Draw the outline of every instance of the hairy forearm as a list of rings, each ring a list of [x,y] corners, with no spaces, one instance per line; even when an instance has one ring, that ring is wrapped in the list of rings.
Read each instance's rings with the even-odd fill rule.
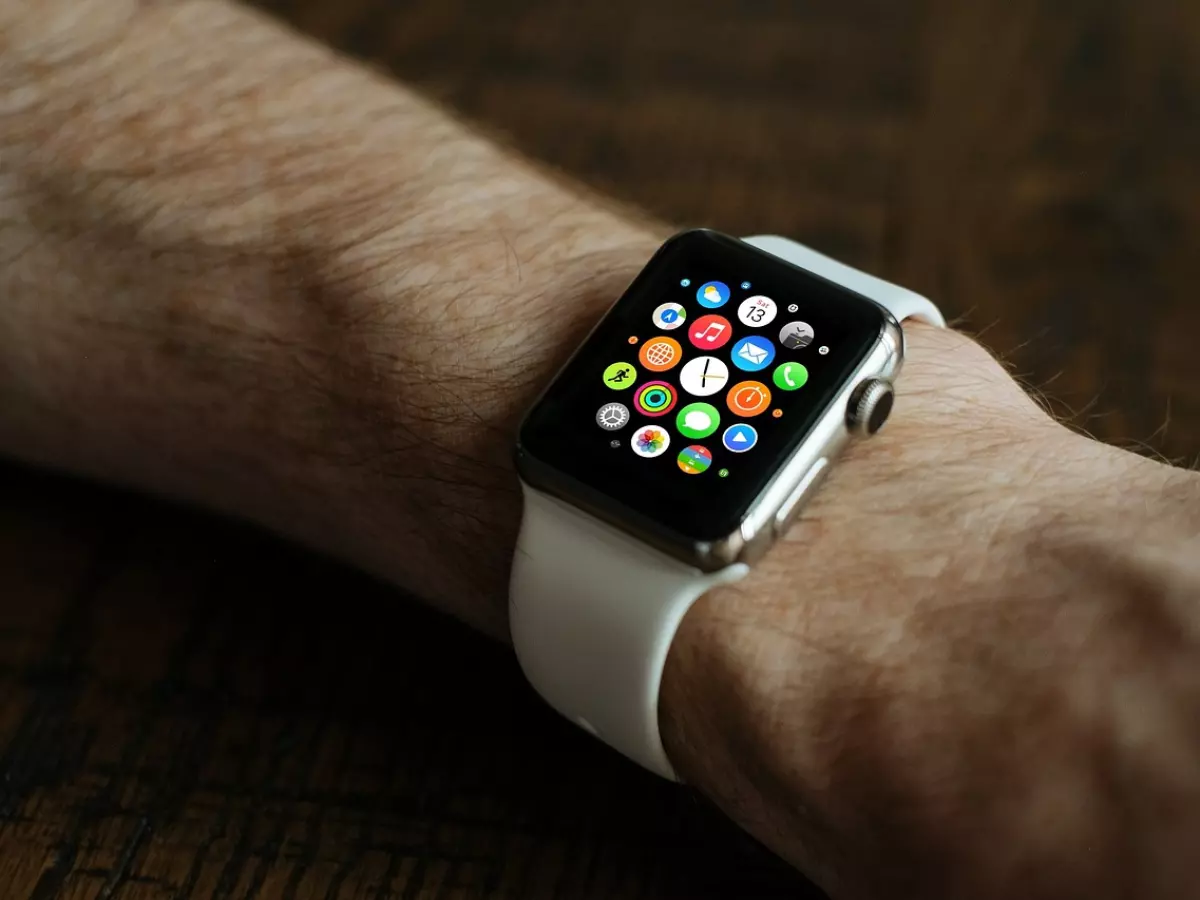
[[[914,422],[898,423],[891,441],[855,448],[833,479],[852,479],[855,490],[819,497],[786,542],[790,555],[774,554],[750,581],[701,599],[676,640],[664,686],[666,740],[684,773],[770,845],[817,876],[840,897],[1182,897],[1194,892],[1193,848],[1200,845],[1200,477],[1098,445],[1036,416],[1005,416],[1005,428],[976,432],[965,407],[980,403],[990,418],[1021,397],[971,390],[969,374],[987,368],[955,369],[958,391],[948,390]],[[956,351],[954,336],[916,335],[932,339],[937,352],[910,367],[904,383],[918,393]],[[934,449],[914,431],[934,428],[949,451]],[[879,482],[880,472],[911,481],[907,492]]]
[[[245,11],[213,1],[52,0],[37,5],[0,1],[0,451],[200,502],[256,521],[372,570],[499,637],[505,633],[505,585],[520,509],[509,451],[518,414],[649,255],[661,235],[479,139],[429,103]],[[1094,860],[1080,845],[1133,854],[1151,833],[1164,854],[1194,835],[1196,734],[1184,726],[1196,720],[1196,477],[1097,446],[1052,425],[979,347],[962,336],[913,327],[897,411],[882,437],[852,450],[793,534],[742,584],[704,598],[687,618],[668,665],[662,707],[667,744],[683,772],[755,832],[827,883],[866,895],[893,876],[924,885],[1057,871],[1036,858]],[[1127,798],[1169,796],[1192,803],[1134,833],[1093,831],[1110,814],[1138,830],[1151,816]],[[1146,849],[1138,872],[1171,871]],[[1101,879],[1103,859],[1075,880]]]
[[[0,447],[17,455],[197,500],[259,521],[366,566],[497,635],[503,632],[503,584],[520,505],[507,457],[518,411],[655,245],[647,233],[476,137],[430,104],[240,8],[206,1],[153,4],[71,0],[43,5],[34,16],[23,3],[0,3],[0,84],[5,85],[0,147]]]

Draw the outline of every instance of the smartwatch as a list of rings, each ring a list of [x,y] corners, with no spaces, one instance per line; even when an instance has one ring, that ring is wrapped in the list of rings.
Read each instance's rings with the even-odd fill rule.
[[[850,440],[877,432],[889,414],[905,348],[900,322],[911,317],[942,326],[943,318],[931,301],[778,236],[738,239],[705,229],[677,234],[662,246],[536,401],[521,425],[515,456],[524,498],[524,514],[512,570],[509,607],[512,638],[522,669],[536,690],[563,715],[643,766],[669,779],[677,778],[662,744],[657,716],[660,682],[671,642],[686,611],[708,588],[740,579],[788,528]]]

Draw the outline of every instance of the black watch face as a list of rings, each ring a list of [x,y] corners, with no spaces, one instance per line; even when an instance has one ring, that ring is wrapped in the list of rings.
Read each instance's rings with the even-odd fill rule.
[[[691,231],[672,238],[659,251],[552,384],[521,426],[519,453],[550,469],[616,518],[631,512],[644,522],[691,541],[714,541],[733,532],[776,471],[786,462],[878,340],[886,321],[883,310],[860,296],[714,231]]]

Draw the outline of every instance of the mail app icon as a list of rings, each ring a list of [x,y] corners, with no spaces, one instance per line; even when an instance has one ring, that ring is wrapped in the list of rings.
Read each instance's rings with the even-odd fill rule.
[[[766,358],[768,354],[768,350],[749,343],[745,343],[738,352],[741,357],[756,366],[760,365]]]
[[[775,347],[769,339],[758,336],[750,336],[739,341],[734,347],[732,353],[732,360],[737,367],[744,371],[758,371],[770,365],[775,355]]]

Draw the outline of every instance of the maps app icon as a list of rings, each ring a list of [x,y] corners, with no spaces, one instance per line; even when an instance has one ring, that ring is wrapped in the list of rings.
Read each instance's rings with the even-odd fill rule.
[[[653,315],[653,322],[659,328],[665,330],[671,330],[679,327],[686,318],[686,311],[680,303],[663,303],[655,309]]]

